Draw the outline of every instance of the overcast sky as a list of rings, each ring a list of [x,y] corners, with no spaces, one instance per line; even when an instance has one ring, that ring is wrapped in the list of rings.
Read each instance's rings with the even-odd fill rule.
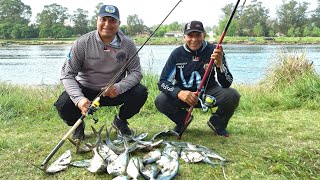
[[[78,8],[80,8],[88,11],[90,17],[92,16],[96,6],[99,2],[103,2],[105,4],[110,4],[115,5],[119,8],[122,24],[126,24],[126,19],[128,15],[137,14],[139,18],[143,20],[145,25],[150,26],[159,24],[179,1],[180,0],[108,0],[104,1],[98,0],[89,0],[91,1],[83,0],[20,0],[25,4],[30,6],[32,10],[32,23],[34,21],[36,14],[42,11],[45,5],[56,3],[64,7],[68,8],[70,15]],[[222,14],[221,8],[222,8],[227,4],[238,2],[235,0],[183,0],[172,13],[164,23],[165,24],[169,24],[175,21],[183,23],[193,20],[199,20],[203,22],[205,26],[210,26],[217,25],[219,18]],[[275,17],[276,8],[277,8],[282,4],[282,0],[260,0],[263,4],[263,6],[269,9],[271,17]],[[311,5],[309,10],[314,10],[317,5],[317,0],[295,0],[298,2],[309,2]],[[246,5],[250,4],[251,0],[246,0]],[[241,5],[245,0],[240,0]]]

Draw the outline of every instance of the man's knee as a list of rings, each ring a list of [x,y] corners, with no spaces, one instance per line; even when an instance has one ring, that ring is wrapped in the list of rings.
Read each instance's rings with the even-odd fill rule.
[[[148,96],[148,91],[146,87],[141,84],[136,85],[138,86],[133,87],[132,91],[131,95],[132,93],[132,97],[135,97],[140,100],[144,102],[145,102]]]
[[[233,93],[232,91],[233,102],[235,105],[235,107],[238,107],[240,99],[241,96],[237,90],[233,89],[232,88]]]
[[[154,102],[157,109],[162,113],[164,113],[168,111],[168,99],[167,95],[163,94],[165,93],[161,93],[156,97]]]
[[[56,108],[60,117],[62,118],[64,122],[70,126],[74,124],[81,116],[81,112],[80,111],[74,104],[71,100],[66,92],[64,91],[59,97],[57,101],[53,104]]]

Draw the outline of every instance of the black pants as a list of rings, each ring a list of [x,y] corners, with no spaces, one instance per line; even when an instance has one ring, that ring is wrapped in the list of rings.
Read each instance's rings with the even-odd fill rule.
[[[240,98],[240,94],[236,90],[232,88],[223,88],[218,85],[212,88],[208,88],[205,93],[212,96],[216,98],[216,105],[218,108],[214,114],[220,115],[222,122],[219,122],[219,128],[224,129],[226,128],[228,123],[239,103]],[[161,92],[155,100],[155,104],[158,110],[178,125],[182,125],[187,114],[186,108],[191,107],[177,98],[172,98],[172,97]],[[201,108],[200,102],[194,108]]]
[[[119,113],[119,118],[124,120],[132,117],[140,111],[146,100],[148,95],[147,88],[141,84],[138,84],[126,92],[114,98],[105,97],[101,97],[100,102],[100,106],[114,106],[121,105]],[[57,101],[54,104],[57,110],[59,115],[64,121],[66,123],[71,127],[81,116],[81,111],[73,102],[65,90],[59,97]],[[91,101],[99,94],[99,91],[95,91],[88,88],[81,86],[83,95]]]

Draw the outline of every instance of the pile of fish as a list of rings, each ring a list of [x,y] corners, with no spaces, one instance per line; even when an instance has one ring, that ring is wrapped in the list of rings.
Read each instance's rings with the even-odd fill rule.
[[[120,132],[117,132],[117,136],[115,140],[111,141],[110,137],[111,127],[108,131],[106,127],[106,140],[101,140],[101,133],[104,128],[104,126],[97,132],[93,126],[92,129],[96,137],[96,140],[94,144],[87,143],[82,145],[80,141],[76,141],[69,139],[76,147],[76,153],[86,153],[91,151],[93,155],[92,159],[88,159],[79,161],[71,161],[71,152],[68,150],[46,169],[46,173],[53,174],[66,169],[70,166],[85,168],[92,173],[107,173],[115,179],[138,179],[140,176],[144,179],[157,179],[161,180],[166,179],[172,179],[178,173],[179,165],[179,158],[188,163],[206,162],[212,166],[223,165],[228,161],[216,153],[212,150],[204,146],[192,144],[188,142],[177,142],[173,141],[155,140],[164,135],[172,135],[179,136],[176,132],[170,130],[157,133],[148,141],[142,140],[147,137],[147,133],[143,133],[135,136],[122,136]],[[141,153],[136,153],[137,150]]]

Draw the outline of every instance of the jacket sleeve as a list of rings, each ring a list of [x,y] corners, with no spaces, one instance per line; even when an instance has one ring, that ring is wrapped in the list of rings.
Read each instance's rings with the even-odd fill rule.
[[[72,47],[62,68],[61,74],[61,78],[60,79],[63,84],[66,91],[70,97],[70,99],[74,102],[75,106],[84,96],[81,89],[78,84],[75,78],[81,69],[84,59],[85,54],[84,56],[85,42],[82,40],[77,40]]]
[[[225,60],[225,55],[223,54],[222,66],[220,68],[216,68],[217,73],[217,77],[218,81],[223,88],[227,88],[230,87],[233,81],[233,77],[227,65],[226,58]]]
[[[175,59],[173,55],[174,54],[171,54],[163,69],[159,80],[158,85],[159,90],[168,95],[174,98],[177,98],[177,95],[181,89],[180,88],[175,86],[175,82],[176,68]]]

